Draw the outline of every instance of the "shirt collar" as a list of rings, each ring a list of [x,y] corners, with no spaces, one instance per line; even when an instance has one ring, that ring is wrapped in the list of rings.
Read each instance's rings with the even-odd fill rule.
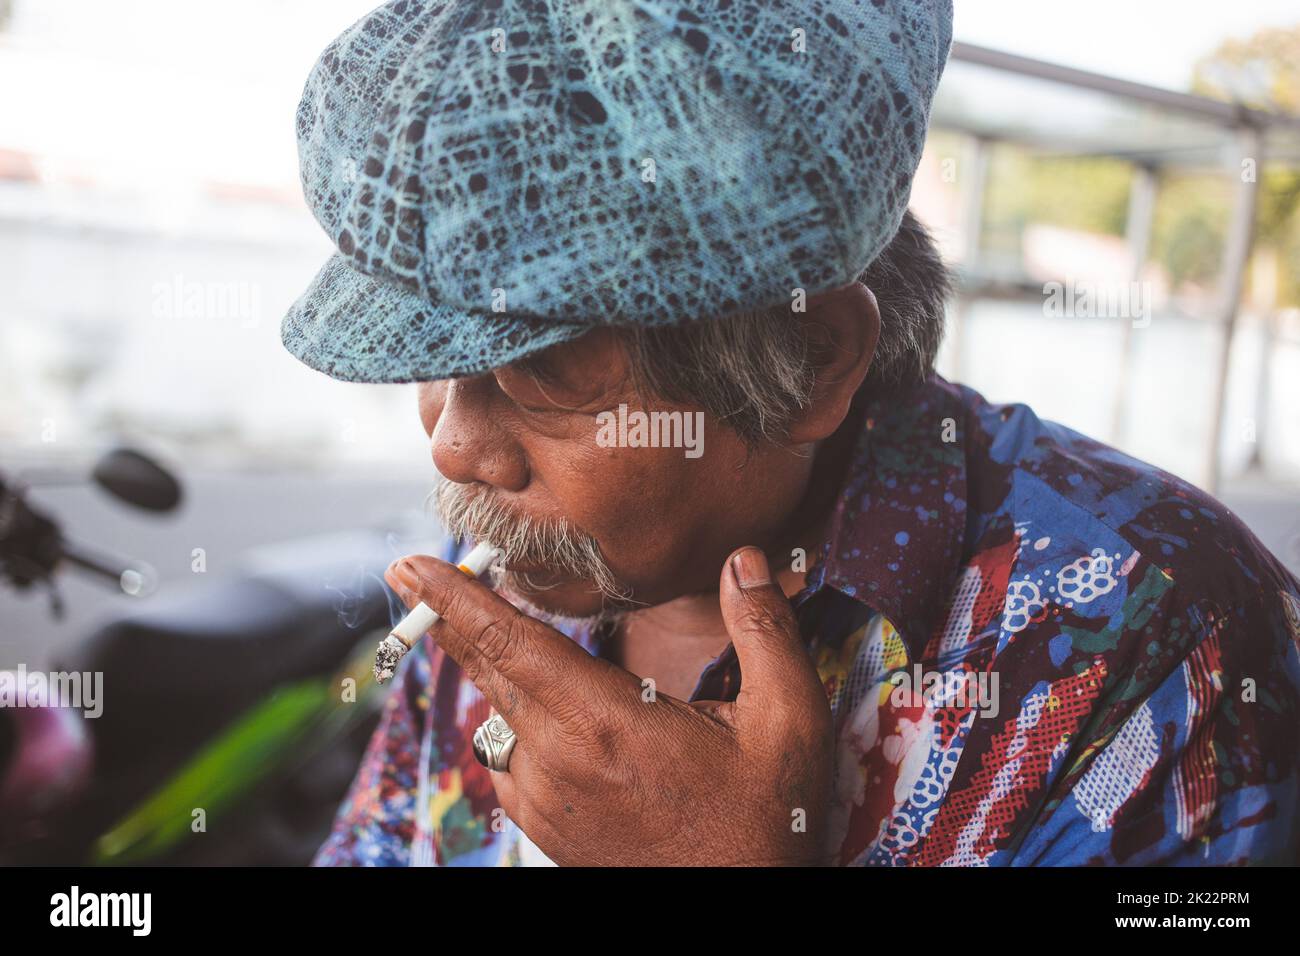
[[[907,389],[884,392],[858,402],[854,420],[860,428],[829,525],[820,560],[809,572],[806,598],[828,586],[884,615],[899,631],[915,660],[945,609],[945,600],[966,549],[967,507],[967,445],[968,411],[959,388],[933,372],[923,383]]]

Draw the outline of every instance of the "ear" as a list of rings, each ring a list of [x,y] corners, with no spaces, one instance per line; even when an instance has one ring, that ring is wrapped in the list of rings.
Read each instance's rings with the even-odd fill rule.
[[[871,364],[880,333],[880,315],[874,294],[862,282],[855,281],[847,285],[815,296],[808,300],[808,310],[802,317],[810,348],[809,356],[814,365],[816,378],[810,404],[790,425],[789,440],[794,443],[817,442],[832,435],[846,417],[853,397],[864,380]]]

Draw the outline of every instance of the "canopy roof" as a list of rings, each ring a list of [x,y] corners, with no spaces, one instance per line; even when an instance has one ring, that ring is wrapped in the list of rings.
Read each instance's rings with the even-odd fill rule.
[[[1240,165],[1239,131],[1256,127],[1263,137],[1263,163],[1300,164],[1300,117],[1252,109],[1219,100],[1167,90],[967,44],[956,42],[933,104],[931,122],[934,127],[1028,145],[1045,154],[1110,156],[1145,165],[1208,170]]]

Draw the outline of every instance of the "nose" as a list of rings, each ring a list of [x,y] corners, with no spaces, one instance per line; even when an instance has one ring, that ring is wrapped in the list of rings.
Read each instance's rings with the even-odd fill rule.
[[[527,461],[516,439],[499,424],[499,417],[491,412],[495,381],[491,375],[449,380],[431,435],[431,449],[434,466],[448,480],[459,483],[482,482],[505,491],[518,491],[526,486],[528,479]]]

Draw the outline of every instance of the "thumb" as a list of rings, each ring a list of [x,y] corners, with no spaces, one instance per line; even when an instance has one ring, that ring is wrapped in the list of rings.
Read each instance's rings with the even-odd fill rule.
[[[732,641],[742,672],[742,685],[736,701],[738,711],[753,710],[773,716],[791,707],[805,713],[810,701],[827,708],[825,691],[804,645],[792,607],[773,577],[764,553],[756,547],[748,546],[734,551],[722,568],[720,584],[720,603],[725,626]]]

